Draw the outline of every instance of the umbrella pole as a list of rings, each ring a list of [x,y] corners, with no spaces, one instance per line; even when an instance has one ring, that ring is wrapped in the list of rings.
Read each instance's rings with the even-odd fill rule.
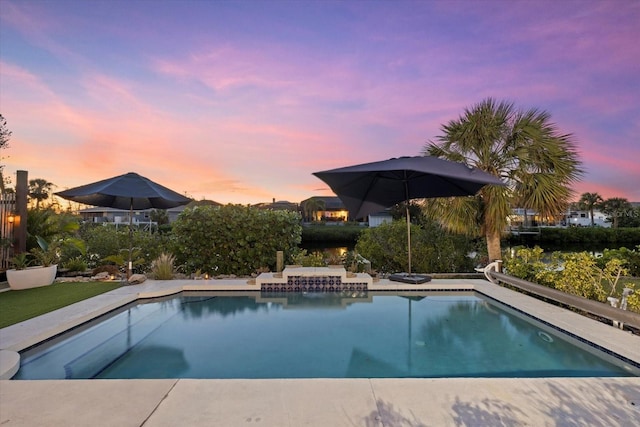
[[[410,221],[409,204],[407,200],[406,205],[406,214],[407,230],[408,252],[408,274],[411,275],[411,246],[410,225]]]
[[[407,174],[406,170],[402,173],[404,173],[404,177],[405,197],[406,202],[405,206],[406,210],[407,234],[408,250],[408,275],[411,276],[411,246],[410,225],[410,221],[409,202],[410,198],[409,197],[409,188]]]
[[[127,275],[127,279],[131,278],[132,272],[132,252],[133,222],[133,198],[131,198],[130,210],[129,233],[129,243],[128,260]]]
[[[411,313],[412,308],[411,305],[412,301],[409,297],[408,302],[409,300],[408,315],[408,371],[410,376],[411,376],[412,364],[412,356],[411,352],[412,346],[412,311]]]

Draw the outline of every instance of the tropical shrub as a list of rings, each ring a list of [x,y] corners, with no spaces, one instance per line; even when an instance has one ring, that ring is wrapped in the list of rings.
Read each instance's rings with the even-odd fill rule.
[[[607,293],[603,286],[603,280],[608,279],[612,279],[610,276],[611,271],[615,268],[613,260],[608,268],[604,270],[598,268],[594,257],[586,252],[580,252],[578,253],[570,253],[559,256],[554,256],[551,263],[544,269],[536,274],[536,278],[539,283],[544,284],[551,284],[556,289],[567,293],[602,302],[606,301]],[[615,260],[615,263],[619,268],[620,264],[619,260]]]
[[[68,213],[57,213],[51,209],[29,209],[27,213],[27,250],[37,258],[42,265],[51,264],[65,261],[78,256],[85,256],[85,245],[79,235],[79,217]]]
[[[462,236],[449,233],[434,223],[428,222],[419,225],[411,224],[412,266],[412,272],[430,273],[443,272],[468,272],[473,271],[475,261],[467,255],[475,249],[474,242]],[[355,248],[358,253],[371,262],[371,268],[383,273],[406,272],[408,268],[407,226],[405,221],[394,221],[364,230],[359,238]]]
[[[628,273],[623,259],[611,257],[603,261],[586,252],[570,253],[554,253],[547,262],[543,262],[543,250],[538,247],[532,249],[522,248],[517,249],[513,255],[504,256],[504,269],[510,275],[543,285],[554,288],[567,293],[602,302],[607,302],[607,296],[620,298],[624,287],[633,289],[634,285],[628,280],[624,278]],[[628,308],[636,311],[640,311],[640,297],[635,293],[627,299]]]
[[[350,251],[345,254],[343,262],[346,270],[354,273],[361,272],[370,272],[370,262],[364,257],[356,251]]]
[[[56,264],[60,263],[60,250],[54,245],[47,245],[46,247],[38,248],[32,248],[31,253],[35,259],[36,264],[42,266],[47,267]]]
[[[132,247],[131,250],[127,249],[120,249],[118,253],[106,257],[101,259],[101,263],[110,263],[125,271],[129,270],[128,269],[129,258],[131,261],[132,271],[137,272],[147,271],[151,266],[146,261],[142,253],[141,248],[136,247]]]
[[[627,297],[627,308],[635,312],[640,312],[640,292],[636,289],[634,293]],[[631,288],[633,289],[634,288],[630,286],[626,286]]]
[[[87,252],[93,264],[111,255],[119,253],[120,249],[128,248],[128,231],[121,229],[116,229],[115,226],[109,226],[90,224],[85,224],[81,230],[81,237],[85,240],[87,247]],[[93,268],[95,265],[91,265]]]
[[[37,237],[38,236],[50,242],[54,238],[58,231],[55,222],[55,212],[51,209],[36,209],[32,208],[27,210],[27,234],[26,247],[27,251],[39,248]]]
[[[514,248],[503,255],[503,267],[506,273],[519,278],[533,282],[536,282],[536,277],[540,272],[545,270],[546,266],[542,260],[544,250],[536,245],[534,248],[518,247]]]
[[[275,269],[277,251],[284,251],[285,262],[290,261],[292,256],[301,240],[301,218],[298,213],[281,210],[265,210],[239,205],[227,205],[222,207],[198,206],[184,210],[173,224],[173,249],[178,265],[183,267],[185,273],[192,273],[197,270],[214,275],[226,274],[247,275],[264,268]]]
[[[300,265],[304,267],[325,267],[327,264],[324,257],[322,253],[316,252],[309,253],[305,248],[295,254],[292,258],[293,265]]]
[[[605,249],[602,256],[597,258],[597,263],[600,268],[603,268],[609,260],[616,258],[622,260],[630,275],[636,277],[640,277],[640,244],[633,250],[623,247],[617,249]]]
[[[87,259],[90,269],[104,263],[114,263],[121,265],[128,260],[128,253],[130,242],[129,231],[128,227],[117,228],[113,225],[85,224],[80,233],[81,237],[85,240],[87,248]],[[132,259],[136,270],[144,272],[150,269],[151,261],[155,259],[163,252],[168,252],[170,234],[152,233],[134,228],[131,238],[133,253]]]
[[[12,267],[17,270],[23,270],[30,266],[32,264],[32,260],[31,260],[26,252],[23,252],[16,255],[11,259]]]
[[[85,258],[81,256],[79,256],[72,258],[68,259],[62,262],[62,267],[69,270],[71,272],[83,272],[87,270],[88,266],[87,262]]]
[[[316,251],[310,253],[305,249],[295,251],[292,261],[294,265],[300,265],[306,267],[325,267],[329,265],[342,265],[348,272],[368,272],[370,265],[369,261],[356,251],[349,251],[342,255],[337,255],[324,250],[324,252]]]

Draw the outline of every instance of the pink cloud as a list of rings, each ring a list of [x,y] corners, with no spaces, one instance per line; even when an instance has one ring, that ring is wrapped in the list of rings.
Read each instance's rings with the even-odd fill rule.
[[[256,39],[223,35],[215,24],[186,43],[179,34],[182,51],[163,46],[160,31],[145,19],[134,31],[109,22],[93,23],[113,39],[113,45],[96,45],[96,50],[112,58],[140,56],[110,68],[102,58],[94,57],[83,46],[70,43],[75,30],[92,24],[79,14],[47,12],[33,4],[10,3],[14,28],[36,47],[50,53],[71,72],[67,75],[41,74],[37,67],[29,68],[2,57],[3,114],[11,116],[16,135],[10,167],[28,164],[33,172],[69,186],[132,170],[163,180],[174,189],[226,201],[248,202],[287,198],[297,201],[312,195],[322,184],[310,172],[396,156],[418,154],[426,142],[438,136],[441,125],[459,116],[468,107],[488,96],[515,101],[518,107],[548,109],[564,131],[574,133],[589,171],[586,183],[605,186],[614,181],[622,189],[632,189],[624,180],[639,179],[632,160],[640,154],[633,145],[640,126],[635,114],[637,93],[630,85],[614,81],[600,82],[602,76],[627,77],[637,70],[638,45],[630,44],[629,22],[639,9],[589,3],[578,10],[561,4],[548,9],[489,3],[489,10],[477,3],[439,2],[418,8],[410,15],[391,7],[383,19],[377,6],[364,11],[351,5],[346,7],[362,20],[342,24],[346,43],[329,49],[322,34],[310,45],[303,40],[277,38],[277,33]],[[431,22],[443,9],[460,20],[462,31],[448,33],[436,29],[424,35],[425,25],[415,26],[416,21]],[[69,164],[79,174],[69,183],[69,168],[64,173],[46,165],[53,158],[56,164]],[[460,36],[467,31],[480,40]]]

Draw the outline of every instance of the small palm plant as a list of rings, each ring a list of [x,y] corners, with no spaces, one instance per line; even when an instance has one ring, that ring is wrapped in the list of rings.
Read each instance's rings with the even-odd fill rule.
[[[129,249],[123,249],[118,252],[120,253],[114,255],[110,255],[102,259],[103,262],[113,263],[121,268],[125,271],[127,270],[127,265],[129,257]],[[132,248],[131,256],[132,264],[134,269],[141,267],[145,264],[145,260],[142,254],[141,248]]]
[[[175,257],[171,254],[162,253],[152,262],[152,274],[156,280],[169,280],[173,279]]]
[[[27,268],[27,267],[31,265],[31,261],[28,257],[27,253],[22,253],[16,254],[14,258],[11,259],[14,269],[19,270],[23,270]]]

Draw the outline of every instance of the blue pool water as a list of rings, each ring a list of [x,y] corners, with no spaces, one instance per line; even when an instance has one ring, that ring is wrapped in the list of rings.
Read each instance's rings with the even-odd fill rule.
[[[595,350],[580,348],[552,329],[525,318],[478,294],[457,292],[453,294],[413,292],[404,296],[384,294],[367,295],[305,294],[272,295],[244,294],[233,296],[226,294],[185,295],[127,306],[105,319],[23,353],[21,367],[15,379],[92,378],[281,378],[470,377],[629,376],[634,370],[615,358],[595,356]]]

